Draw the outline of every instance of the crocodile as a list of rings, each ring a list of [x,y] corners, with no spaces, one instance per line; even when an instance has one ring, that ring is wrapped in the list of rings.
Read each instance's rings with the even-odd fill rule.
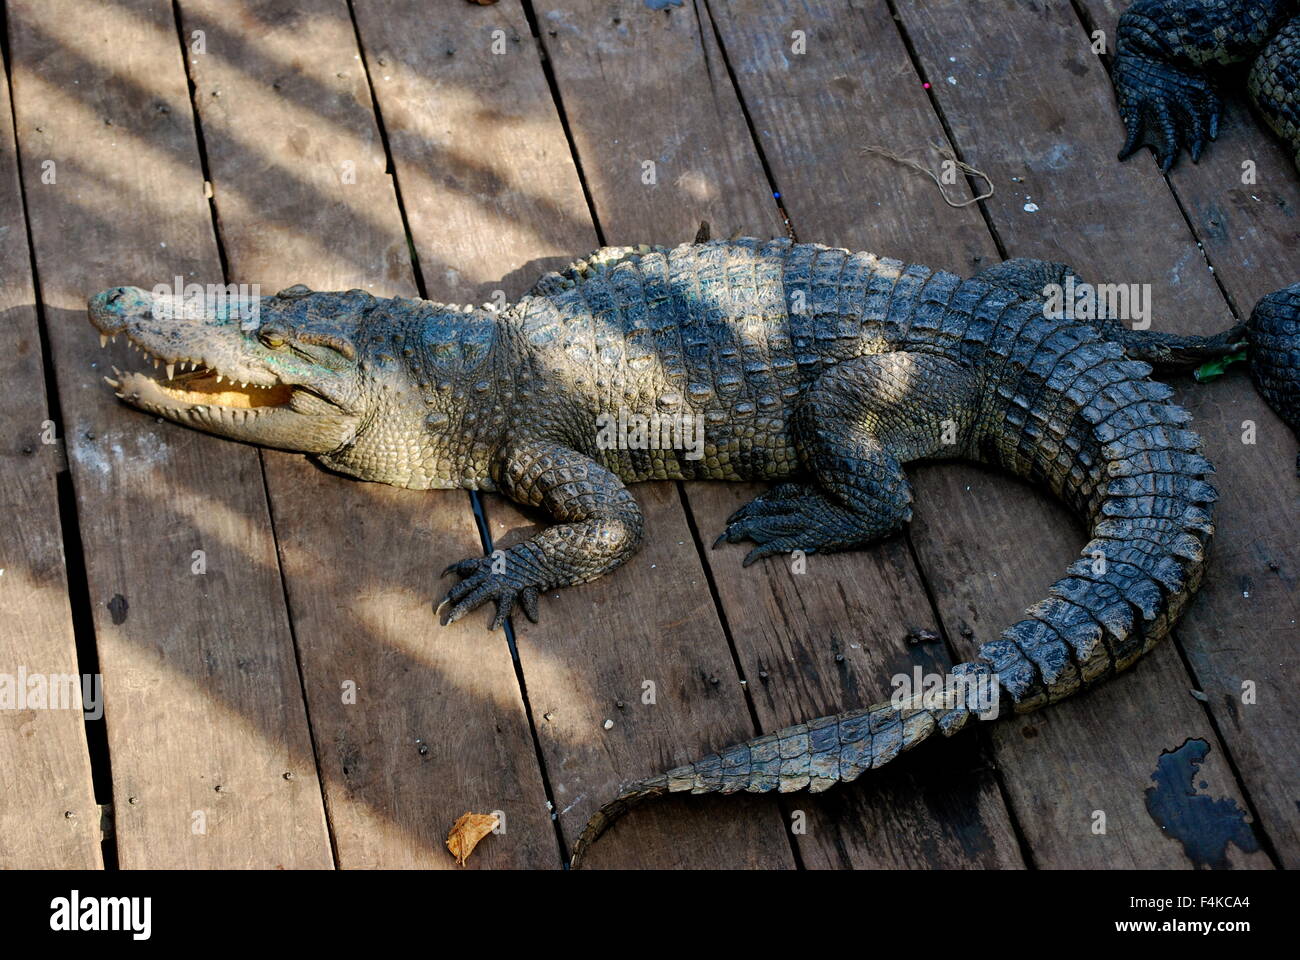
[[[1169,386],[1151,379],[1152,369],[1183,370],[1236,351],[1247,332],[1241,324],[1210,338],[1132,329],[1102,309],[1054,308],[1047,291],[1076,276],[1069,266],[1033,260],[1007,260],[969,278],[872,254],[791,241],[745,238],[661,247],[608,247],[544,277],[522,299],[501,309],[292,287],[271,297],[222,297],[197,307],[156,291],[120,286],[91,297],[87,312],[103,343],[122,335],[154,365],[106,378],[121,400],[153,415],[226,438],[311,454],[323,466],[353,477],[407,487],[488,489],[550,514],[555,523],[496,557],[467,557],[446,569],[460,577],[440,604],[448,623],[489,602],[495,629],[517,606],[536,622],[540,594],[598,578],[629,560],[643,536],[643,515],[627,484],[651,480],[770,481],[775,485],[729,517],[719,543],[752,542],[744,564],[795,550],[811,553],[859,548],[898,532],[911,517],[912,489],[903,466],[924,459],[968,459],[1041,483],[1087,520],[1092,538],[1048,596],[951,674],[969,689],[993,690],[994,702],[1024,712],[1055,702],[1128,667],[1170,631],[1201,579],[1213,526],[1212,467]],[[700,762],[628,786],[593,818],[574,850],[575,859],[611,820],[636,801],[670,791],[821,790],[878,766],[937,732],[953,735],[989,705],[947,701],[890,703],[819,719],[735,746]],[[615,412],[674,427],[616,443],[602,432]],[[1296,289],[1264,310],[1272,322],[1296,323],[1300,301]]]
[[[1266,295],[1257,302],[1248,321],[1249,367],[1251,378],[1258,392],[1291,430],[1300,439],[1300,282]],[[1296,459],[1296,474],[1300,477],[1300,452]]]
[[[1208,141],[1216,139],[1222,106],[1208,70],[1250,62],[1245,85],[1258,112],[1291,152],[1295,163],[1300,168],[1300,5],[1294,0],[1138,0],[1120,17],[1116,35],[1116,56],[1112,73],[1120,114],[1128,134],[1118,156],[1122,161],[1145,145],[1151,147],[1163,171],[1168,173],[1185,147],[1194,162],[1198,161]]]

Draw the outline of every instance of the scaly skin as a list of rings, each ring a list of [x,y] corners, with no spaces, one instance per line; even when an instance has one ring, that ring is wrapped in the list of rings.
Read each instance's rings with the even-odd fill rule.
[[[1114,78],[1120,113],[1128,134],[1119,156],[1124,159],[1146,144],[1152,148],[1165,173],[1169,171],[1184,147],[1196,163],[1208,140],[1215,140],[1222,106],[1206,71],[1254,60],[1247,86],[1260,114],[1290,149],[1300,166],[1300,21],[1295,0],[1137,0],[1120,18],[1117,34]]]
[[[1300,438],[1300,282],[1262,298],[1253,310],[1249,323],[1249,355],[1251,377],[1259,393],[1296,435]],[[1297,475],[1300,475],[1300,454],[1297,458]]]
[[[991,682],[994,702],[1034,710],[1124,669],[1166,635],[1199,582],[1212,529],[1210,467],[1167,386],[1148,379],[1151,365],[1182,366],[1233,351],[1239,330],[1210,339],[1135,332],[1108,318],[1091,322],[1046,317],[1042,283],[1070,272],[1061,265],[1016,260],[969,279],[867,254],[778,240],[745,239],[662,248],[608,248],[540,281],[532,293],[500,313],[415,300],[378,300],[361,291],[318,294],[298,288],[258,301],[259,316],[238,322],[227,307],[187,321],[155,317],[163,301],[130,287],[106,291],[90,301],[90,320],[106,337],[122,334],[161,362],[192,360],[204,369],[160,382],[135,373],[111,382],[124,400],[158,415],[227,437],[308,451],[333,470],[407,487],[492,489],[549,512],[557,523],[507,551],[503,563],[475,556],[450,567],[463,578],[448,594],[450,621],[491,600],[498,625],[517,603],[535,620],[540,593],[597,578],[626,561],[642,538],[642,514],[625,484],[650,479],[771,480],[778,484],[730,517],[720,541],[755,543],[745,562],[796,549],[811,552],[858,548],[898,531],[910,517],[912,493],[904,463],[957,457],[999,467],[1045,485],[1088,521],[1093,538],[1050,596],[953,674]],[[960,697],[952,702],[911,701],[815,720],[627,788],[592,823],[575,853],[633,801],[667,791],[824,789],[883,763],[934,733],[961,730],[976,708]],[[688,414],[705,424],[699,459],[684,449],[616,449],[600,443],[599,417],[623,408],[634,413]],[[216,373],[265,388],[220,394]],[[262,406],[241,415],[245,392]]]
[[[1296,16],[1279,30],[1253,63],[1248,78],[1248,89],[1256,106],[1276,135],[1291,147],[1296,165],[1300,169],[1300,16]]]

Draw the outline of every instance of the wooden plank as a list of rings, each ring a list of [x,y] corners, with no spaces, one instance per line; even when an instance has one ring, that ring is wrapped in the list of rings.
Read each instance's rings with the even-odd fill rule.
[[[1297,578],[1300,573],[1300,490],[1291,474],[1295,440],[1241,375],[1196,390],[1187,398],[1199,421],[1219,420],[1222,440],[1215,457],[1220,495],[1218,523],[1222,536],[1215,549],[1214,574],[1205,583],[1196,613],[1180,626],[1179,638],[1272,844],[1286,867],[1300,867],[1300,822],[1295,813],[1295,757],[1300,749],[1300,733],[1293,719],[1300,711],[1300,697],[1290,679],[1300,673],[1300,659],[1295,642],[1298,615]],[[1259,297],[1296,281],[1300,236],[1300,179],[1290,157],[1252,112],[1242,90],[1223,89],[1227,108],[1218,139],[1194,166],[1184,159],[1168,179],[1219,281],[1243,318]],[[1082,7],[1113,41],[1118,15],[1127,4],[1084,0]],[[1113,111],[1104,115],[1112,145],[1120,140],[1121,124]],[[1245,420],[1256,424],[1257,443],[1240,443]],[[1256,703],[1243,703],[1243,682],[1256,685]],[[1244,162],[1252,161],[1257,182],[1243,183]],[[1213,329],[1213,319],[1205,316],[1195,329]]]
[[[558,867],[559,854],[509,647],[499,635],[485,638],[478,622],[439,628],[432,611],[437,574],[450,560],[482,552],[470,502],[464,493],[399,490],[330,475],[298,455],[265,451],[268,486],[340,867],[454,867],[443,841],[453,821],[466,810],[503,813],[506,832],[479,845],[469,867]],[[367,288],[378,296],[418,296],[400,216],[349,11],[344,0],[308,0],[288,10],[283,3],[182,0],[183,35],[204,31],[207,53],[189,57],[226,258],[233,281],[261,283],[266,293],[301,281],[317,289]],[[352,682],[358,691],[355,704],[341,695],[341,686]]]
[[[821,76],[807,81],[809,103],[788,112],[809,127],[800,138],[773,130],[788,102],[789,78],[762,80],[771,73],[757,64],[746,69],[744,51],[753,50],[754,57],[779,57],[794,29],[825,43],[848,42],[843,30],[827,29],[834,14],[826,5],[803,6],[766,27],[758,19],[743,20],[749,8],[735,4],[715,10],[724,42],[741,83],[742,93],[760,131],[766,130],[765,151],[797,228],[806,234],[811,228],[837,236],[850,247],[871,243],[866,231],[900,234],[899,246],[882,252],[966,271],[977,256],[985,263],[993,256],[986,234],[983,251],[963,241],[943,250],[964,219],[972,230],[976,212],[948,210],[927,179],[879,161],[852,156],[851,142],[835,132],[847,129],[853,116],[873,115],[872,140],[902,155],[916,155],[912,145],[940,139],[942,131],[925,103],[921,80],[895,67],[892,82],[869,79],[861,85],[862,99],[837,106],[844,96],[824,94],[834,79]],[[947,466],[916,470],[917,520],[911,533],[923,566],[932,578],[949,553],[962,547],[959,537],[947,536],[925,524],[929,516],[968,516],[978,530],[979,578],[983,585],[981,603],[954,604],[948,582],[930,581],[949,634],[964,655],[1012,621],[1026,603],[1038,598],[1077,550],[1076,533],[1063,526],[1045,496],[999,482],[991,487],[976,468]],[[1002,747],[1011,735],[1001,724],[992,728],[997,759],[1007,779],[1020,782],[1017,813],[1042,825],[1048,813],[1023,800],[1049,794],[1040,772],[1020,768]],[[887,208],[893,217],[876,217],[868,227],[855,221],[857,196],[875,197],[888,192],[890,178],[896,179],[899,200]],[[994,611],[990,606],[1006,587],[1006,569],[1041,560],[1024,592]],[[887,12],[881,4],[858,6],[870,25],[875,56],[890,48]],[[1036,860],[1069,862],[1083,853],[1078,836],[1066,837],[1064,831],[1052,850],[1032,842]],[[834,65],[861,60],[850,50],[818,50],[791,70],[815,71],[817,60]],[[836,170],[848,168],[859,173],[852,194],[842,195],[818,185],[837,183]],[[885,87],[890,90],[890,110],[872,112],[872,95]],[[970,488],[980,488],[979,513],[970,513]],[[788,176],[803,177],[809,185],[801,190],[790,187]],[[999,544],[988,544],[990,528],[1000,531]],[[937,220],[945,224],[942,231],[924,229]],[[921,114],[909,122],[902,119],[910,111]],[[838,153],[825,144],[843,144]],[[918,192],[914,197],[900,192],[909,188]],[[909,223],[917,236],[906,238]]]
[[[606,237],[633,242],[677,242],[690,236],[694,220],[706,215],[717,234],[783,235],[784,227],[707,17],[701,27],[697,9],[670,9],[662,13],[588,0],[549,3],[539,22],[591,196]],[[738,547],[706,555],[763,730],[886,699],[889,676],[911,669],[908,628],[934,627],[925,593],[905,543],[897,540],[878,551],[811,560],[808,575],[791,575],[784,559],[742,569]],[[939,867],[1020,864],[1015,841],[991,775],[967,779],[949,775],[950,766],[922,759],[834,797],[789,797],[785,808],[803,813],[807,832],[796,836],[802,861],[809,866]],[[685,484],[696,530],[710,544],[732,511],[764,488],[754,484]],[[673,100],[673,109],[646,114],[636,106],[678,89],[693,89],[695,96]],[[964,773],[980,763],[975,742],[965,743],[969,750],[943,754]],[[645,161],[654,162],[655,184],[644,183]]]
[[[172,10],[166,0],[129,0],[111,5],[87,5],[65,0],[19,0],[9,5],[14,97],[36,261],[65,425],[106,696],[119,862],[123,867],[329,867],[332,859],[256,451],[154,421],[119,404],[99,379],[109,363],[126,363],[124,344],[104,353],[83,314],[87,296],[119,282],[151,287],[180,275],[200,282],[221,280]],[[193,573],[197,550],[205,551],[206,574]]]
[[[921,4],[904,0],[899,7],[902,21],[964,159],[994,176],[1000,190],[984,206],[1009,255],[1065,260],[1096,281],[1152,284],[1154,329],[1207,332],[1227,326],[1228,312],[1176,206],[1153,166],[1114,162],[1114,122],[1109,83],[1068,5],[1001,2],[994,13],[953,0]],[[996,730],[1007,783],[1038,864],[1044,866],[1196,866],[1146,810],[1144,796],[1161,753],[1194,738],[1212,748],[1196,778],[1205,793],[1243,803],[1221,742],[1189,688],[1193,685],[1170,643],[1133,671],[1083,696]],[[967,513],[948,536],[949,548],[921,554],[946,621],[1004,625],[1059,575],[1067,544],[1059,538],[1031,551],[1021,542],[980,554],[990,529],[1002,529],[1001,517],[984,513],[976,521]],[[1221,419],[1202,415],[1194,426],[1206,438],[1207,456],[1221,464],[1232,459]],[[954,524],[947,511],[918,510],[918,535]],[[1221,513],[1216,554],[1233,553],[1240,533]],[[1227,857],[1237,866],[1268,867],[1267,855],[1230,848]],[[1185,614],[1184,625],[1214,615],[1204,595]],[[1180,396],[1194,413],[1204,409],[1203,390]],[[1108,833],[1093,833],[1094,810],[1106,813]],[[1223,575],[1222,566],[1211,565],[1206,584]],[[1123,228],[1141,210],[1141,230]],[[975,498],[983,499],[984,485],[972,485]]]
[[[58,444],[41,442],[49,418],[24,210],[19,185],[8,83],[0,81],[0,225],[0,274],[6,279],[0,290],[0,393],[0,517],[0,609],[0,672],[8,696],[26,688],[19,675],[35,676],[43,690],[54,677],[76,677],[80,673],[70,611],[56,485],[61,464]],[[59,709],[28,708],[13,701],[0,710],[0,753],[10,774],[0,779],[0,869],[102,868],[99,825],[80,698]]]
[[[357,15],[421,265],[433,296],[482,296],[499,287],[511,298],[523,292],[546,266],[584,254],[598,244],[524,12],[514,3],[467,10],[426,26],[415,2],[394,5],[357,4]],[[590,813],[623,783],[684,760],[707,742],[716,747],[753,734],[744,700],[680,504],[671,486],[637,490],[653,537],[645,549],[616,575],[543,601],[540,626],[516,617],[519,654],[564,837],[570,845]],[[595,848],[586,866],[790,867],[794,861],[776,810],[753,799],[736,803],[667,802],[612,833]],[[484,498],[494,540],[507,545],[530,532],[532,523],[499,496]],[[653,682],[656,704],[642,703],[644,682]],[[486,612],[468,618],[481,629]],[[493,54],[494,31],[504,46]]]
[[[491,300],[498,289],[513,298],[526,291],[543,271],[564,265],[598,244],[523,11],[515,1],[480,10],[459,8],[455,17],[429,18],[425,5],[406,0],[394,3],[358,0],[353,5],[420,268],[430,295],[461,303]]]

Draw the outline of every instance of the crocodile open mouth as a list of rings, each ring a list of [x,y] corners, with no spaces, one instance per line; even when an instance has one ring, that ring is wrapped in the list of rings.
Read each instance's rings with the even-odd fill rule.
[[[124,372],[113,366],[114,377],[103,377],[119,398],[158,413],[174,413],[184,410],[214,414],[219,417],[229,416],[240,420],[290,406],[295,387],[281,383],[266,386],[233,380],[193,358],[169,359],[155,356],[128,335],[128,343],[158,370],[165,372],[165,377],[152,376],[143,372]],[[105,346],[116,337],[101,333],[101,347]]]

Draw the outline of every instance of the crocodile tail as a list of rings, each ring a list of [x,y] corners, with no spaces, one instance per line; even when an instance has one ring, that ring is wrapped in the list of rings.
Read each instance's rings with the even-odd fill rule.
[[[962,729],[973,714],[996,714],[1001,694],[987,664],[964,663],[954,668],[942,689],[936,689],[795,725],[730,746],[721,752],[626,786],[591,817],[573,848],[571,865],[576,867],[585,851],[620,816],[641,801],[669,793],[709,793],[822,792],[838,783],[852,782],[869,769],[878,768],[938,732],[949,736]]]
[[[921,700],[885,703],[792,726],[627,787],[591,819],[574,848],[575,860],[616,817],[641,800],[670,792],[821,791],[880,766],[938,732],[951,735],[964,727],[972,715],[995,716],[1003,704],[1023,713],[1053,703],[1127,668],[1166,636],[1199,584],[1213,530],[1211,509],[1218,495],[1207,479],[1214,469],[1201,453],[1201,438],[1185,428],[1191,414],[1169,402],[1173,389],[1149,379],[1150,365],[1126,357],[1121,348],[1080,323],[1044,320],[1040,303],[993,303],[986,351],[976,360],[985,384],[978,430],[968,451],[974,458],[1047,486],[1087,519],[1092,534],[1080,557],[1019,622],[980,646],[976,661],[955,666],[937,704]]]
[[[1012,305],[1014,337],[992,336],[984,365],[990,382],[980,420],[986,432],[976,440],[978,459],[1048,487],[1087,520],[1092,533],[1079,558],[1049,590],[1049,597],[1027,609],[1026,617],[980,648],[979,660],[989,663],[1019,711],[1031,710],[1066,697],[1130,666],[1167,634],[1200,582],[1213,529],[1213,505],[1218,495],[1208,478],[1214,468],[1202,454],[1202,439],[1187,428],[1191,414],[1169,401],[1174,390],[1149,378],[1149,364],[1128,358],[1117,344],[1101,340],[1084,325],[1043,318],[1036,303]]]

